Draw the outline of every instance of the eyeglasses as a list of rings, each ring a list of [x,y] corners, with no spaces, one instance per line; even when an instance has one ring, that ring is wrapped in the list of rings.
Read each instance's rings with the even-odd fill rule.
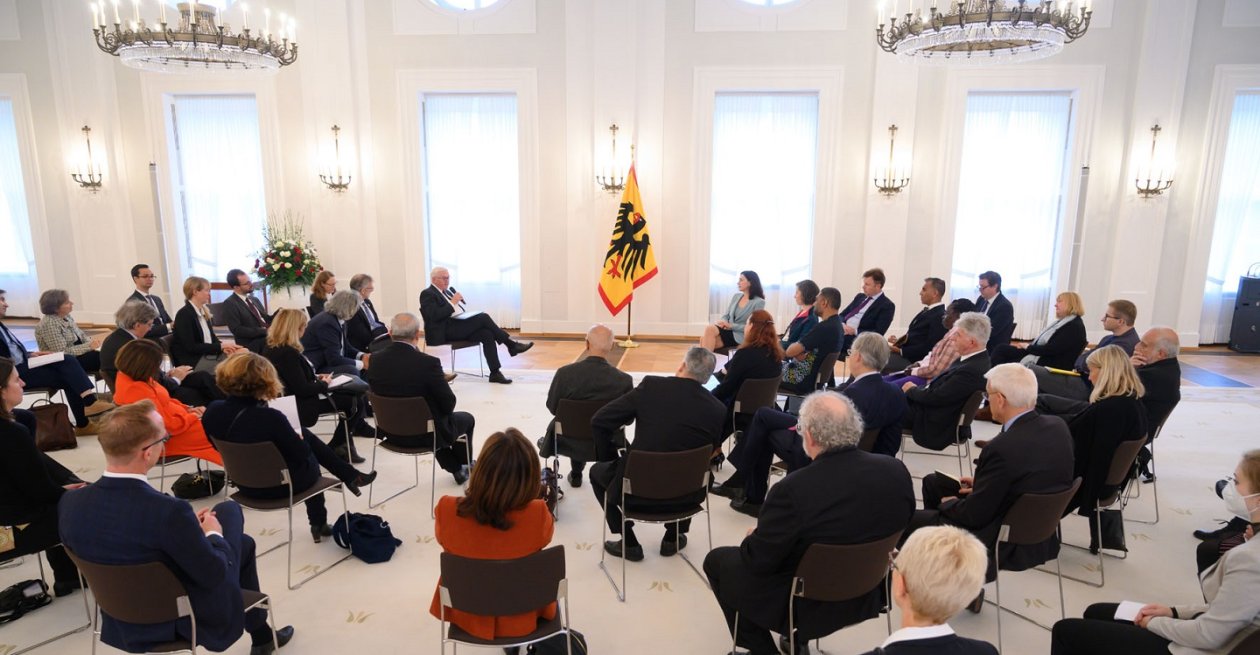
[[[155,279],[157,275],[151,274],[147,274],[149,275],[142,275],[136,276],[137,278],[142,279]]]
[[[152,447],[157,445],[164,444],[171,439],[171,435],[167,434],[167,435],[144,446],[143,446],[141,450],[146,450]]]
[[[1120,317],[1118,316],[1113,315],[1109,314],[1104,314],[1104,315],[1103,319],[1120,320]]]

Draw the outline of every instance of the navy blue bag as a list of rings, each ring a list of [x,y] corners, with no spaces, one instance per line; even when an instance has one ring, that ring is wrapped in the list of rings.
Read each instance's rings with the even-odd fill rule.
[[[353,555],[369,564],[388,561],[402,542],[394,537],[388,523],[381,517],[376,515],[350,512],[341,515],[333,525],[333,539],[339,546],[350,549]]]

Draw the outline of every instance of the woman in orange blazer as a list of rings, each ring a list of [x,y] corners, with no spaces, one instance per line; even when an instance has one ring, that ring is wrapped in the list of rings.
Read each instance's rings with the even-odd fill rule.
[[[145,399],[151,400],[155,405],[170,436],[170,440],[165,444],[165,456],[185,455],[222,465],[221,455],[209,441],[201,424],[202,407],[191,408],[172,398],[167,390],[157,379],[161,366],[163,354],[162,348],[157,342],[146,339],[137,339],[129,342],[119,350],[115,362],[118,369],[115,392],[115,403],[119,405],[130,404]]]
[[[446,552],[473,559],[517,559],[540,551],[550,543],[554,529],[553,519],[544,501],[540,500],[540,463],[534,445],[518,430],[510,428],[490,436],[483,446],[463,497],[442,496],[436,509],[435,530],[436,538]],[[445,619],[476,637],[486,639],[523,636],[535,630],[539,620],[551,620],[556,614],[555,602],[532,612],[509,616],[483,616],[447,609]],[[434,617],[443,618],[439,593],[436,589],[430,608]]]

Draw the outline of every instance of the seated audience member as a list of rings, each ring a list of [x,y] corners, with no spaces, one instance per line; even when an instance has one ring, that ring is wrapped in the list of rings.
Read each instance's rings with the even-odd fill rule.
[[[360,495],[359,487],[371,484],[377,472],[362,473],[336,455],[331,448],[308,430],[295,431],[283,413],[268,406],[267,402],[282,395],[283,390],[272,364],[261,355],[245,352],[233,355],[216,370],[216,382],[229,398],[212,403],[206,410],[202,420],[207,432],[223,442],[240,443],[272,443],[282,456],[291,477],[292,489],[285,485],[263,488],[239,487],[240,492],[246,496],[262,499],[284,499],[310,488],[321,479],[321,465],[342,482],[347,490],[356,495]],[[317,543],[333,533],[327,519],[324,494],[320,493],[304,502],[313,540]]]
[[[312,291],[309,298],[310,304],[308,309],[309,317],[312,318],[324,311],[327,300],[337,292],[335,274],[328,270],[321,270],[317,275],[312,285]]]
[[[916,530],[900,548],[892,567],[892,600],[901,611],[901,628],[886,638],[879,649],[870,651],[864,655],[997,655],[997,650],[987,642],[959,637],[947,622],[979,594],[984,585],[987,555],[984,545],[968,532],[947,525]]]
[[[1153,327],[1146,332],[1134,348],[1131,360],[1146,391],[1141,400],[1146,412],[1148,428],[1148,440],[1155,438],[1155,432],[1169,417],[1181,398],[1180,390],[1181,372],[1177,357],[1179,353],[1179,337],[1174,329],[1167,327]],[[1151,467],[1152,453],[1147,446],[1139,452],[1138,464],[1144,482],[1154,482],[1155,476]]]
[[[318,373],[330,373],[366,377],[359,372],[369,368],[371,354],[359,351],[349,344],[346,338],[346,323],[358,312],[362,302],[360,295],[351,291],[341,291],[333,295],[325,305],[325,310],[310,320],[300,339],[305,356]]]
[[[1140,400],[1146,391],[1128,358],[1119,346],[1110,345],[1093,351],[1086,360],[1093,389],[1087,408],[1069,420],[1068,425],[1073,439],[1075,464],[1074,476],[1083,478],[1081,487],[1069,505],[1068,510],[1076,509],[1093,523],[1097,523],[1096,501],[1116,490],[1105,485],[1116,449],[1123,442],[1146,438],[1148,431],[1146,412]],[[1097,551],[1097,530],[1091,528],[1091,550]]]
[[[268,334],[268,345],[261,354],[275,367],[286,395],[294,395],[302,428],[312,428],[318,421],[321,414],[333,410],[343,413],[348,419],[344,422],[339,421],[328,445],[342,452],[343,458],[357,464],[365,461],[358,453],[351,438],[348,454],[346,432],[347,426],[353,436],[372,437],[375,431],[365,422],[367,400],[362,389],[347,391],[330,390],[331,374],[318,374],[303,355],[301,336],[308,323],[307,317],[303,311],[295,309],[281,309],[276,315]]]
[[[1073,481],[1073,455],[1071,435],[1063,419],[1038,415],[1033,409],[1036,398],[1036,378],[1026,367],[1012,363],[995,367],[987,373],[987,392],[993,417],[1003,425],[1001,431],[980,453],[973,477],[961,477],[961,488],[937,472],[923,477],[922,488],[924,509],[916,512],[911,529],[929,525],[952,525],[970,530],[990,548],[995,547],[1002,518],[1019,496],[1026,493],[1054,493],[1069,488]],[[1007,570],[1021,570],[1052,558],[1058,551],[1058,539],[1052,537],[1041,544],[1024,546],[1002,545],[1001,560]],[[997,573],[991,563],[988,580]],[[981,598],[977,598],[972,611],[978,611]]]
[[[512,381],[502,374],[496,343],[504,345],[510,356],[514,357],[530,349],[534,343],[514,340],[483,312],[468,313],[463,295],[450,286],[450,273],[445,267],[435,267],[431,272],[431,285],[420,293],[420,310],[423,318],[425,342],[429,345],[445,345],[454,341],[473,341],[481,344],[484,358],[490,371],[488,381],[492,383],[508,384]]]
[[[195,511],[188,502],[160,493],[149,484],[145,476],[162,455],[162,443],[169,438],[161,416],[150,401],[119,408],[104,421],[99,440],[106,462],[104,474],[96,483],[67,493],[60,503],[61,538],[66,547],[82,560],[106,565],[133,565],[154,562],[164,563],[184,584],[196,619],[197,644],[215,653],[228,649],[247,631],[252,641],[251,655],[269,655],[275,649],[264,609],[243,610],[241,590],[259,591],[254,539],[245,533],[242,511],[233,500]],[[183,620],[152,624],[135,624],[121,621],[101,612],[100,641],[126,652],[145,652],[172,641],[192,639],[189,621]],[[279,647],[286,645],[294,635],[292,626],[275,631]]]
[[[739,348],[732,353],[720,375],[722,381],[713,390],[713,395],[727,406],[728,410],[723,428],[723,437],[746,427],[742,418],[740,426],[734,423],[729,408],[732,408],[741,387],[746,380],[755,379],[780,378],[784,353],[779,343],[771,314],[764,310],[757,310],[748,316],[744,339]]]
[[[591,486],[598,501],[603,505],[607,522],[613,535],[622,532],[620,505],[622,494],[622,484],[627,454],[619,453],[618,437],[624,427],[634,421],[636,437],[627,449],[648,452],[681,452],[707,446],[716,449],[720,442],[725,407],[702,386],[712,374],[716,361],[713,353],[701,347],[691,347],[673,377],[646,376],[636,388],[606,405],[593,416],[592,425],[598,462],[591,469]],[[603,547],[607,553],[633,561],[643,560],[644,552],[633,531],[633,522],[626,522],[626,532],[620,540],[606,542]],[[647,507],[660,511],[683,511],[703,502],[706,492],[701,489],[694,495],[663,501],[632,500],[630,507]],[[662,556],[671,556],[686,545],[690,518],[668,525],[660,549]]]
[[[83,436],[93,434],[96,430],[90,425],[89,418],[107,412],[115,407],[112,403],[97,399],[95,385],[75,358],[66,358],[61,361],[30,368],[29,363],[31,357],[49,354],[41,351],[29,352],[25,345],[0,321],[0,355],[13,361],[19,376],[30,387],[55,388],[63,393],[75,423],[76,435]],[[5,299],[5,291],[0,288],[0,319],[5,318],[9,306]]]
[[[787,330],[781,335],[780,346],[786,350],[791,344],[801,340],[804,336],[817,325],[819,318],[815,312],[814,305],[819,292],[819,287],[814,281],[808,279],[797,282],[794,300],[799,310],[788,326]]]
[[[903,463],[895,458],[861,452],[857,447],[864,426],[852,401],[834,392],[818,392],[806,398],[799,417],[804,448],[814,463],[785,477],[769,493],[756,525],[738,547],[716,547],[706,556],[703,567],[730,631],[739,612],[736,643],[755,655],[779,654],[769,631],[788,634],[787,601],[798,562],[811,544],[857,544],[880,540],[905,529],[914,511],[915,503],[910,475]],[[882,584],[863,596],[841,602],[796,601],[797,643],[879,615],[884,599]]]
[[[991,326],[990,336],[985,349],[991,354],[995,353],[998,346],[1009,344],[1015,327],[1013,306],[1001,291],[1001,275],[993,271],[987,271],[980,274],[977,288],[980,294],[975,303],[975,311],[989,317]]]
[[[797,429],[797,419],[790,414],[769,408],[758,409],[744,440],[732,451],[731,460],[738,469],[726,482],[713,488],[713,493],[732,498],[731,508],[754,517],[759,514],[766,494],[771,460],[776,455],[782,459],[791,472],[808,465],[811,459],[806,452]],[[907,410],[905,398],[900,389],[883,381],[878,374],[888,355],[888,346],[881,336],[875,333],[859,334],[848,354],[847,365],[854,378],[839,387],[839,391],[853,402],[866,428],[879,430],[872,453],[894,456],[900,446],[902,420]]]
[[[434,447],[433,438],[437,439],[435,456],[439,466],[452,474],[457,484],[463,484],[468,478],[470,464],[465,446],[457,440],[463,434],[470,449],[474,449],[473,434],[476,420],[469,412],[455,411],[457,401],[443,373],[439,359],[420,351],[420,321],[414,314],[400,313],[392,319],[390,329],[391,343],[373,355],[373,366],[370,385],[372,392],[384,397],[424,397],[433,418],[436,431],[435,436],[405,437],[380,434],[390,442],[405,447]]]
[[[840,352],[846,354],[857,334],[871,331],[884,335],[890,327],[895,314],[895,305],[882,291],[886,278],[881,268],[872,268],[863,273],[862,292],[856,295],[849,305],[840,311],[844,340]]]
[[[1048,325],[1034,341],[1025,345],[1006,344],[997,346],[992,356],[992,363],[996,365],[1013,362],[1067,370],[1073,366],[1076,358],[1084,349],[1087,343],[1086,330],[1081,317],[1084,313],[1083,302],[1077,293],[1068,291],[1060,293],[1056,298],[1055,307],[1056,320]]]
[[[99,350],[103,339],[90,337],[80,328],[70,314],[73,310],[74,304],[66,291],[59,289],[51,289],[42,293],[39,300],[42,316],[35,330],[37,345],[41,351],[56,353],[61,352],[76,358],[85,372],[99,372],[101,367]]]
[[[53,591],[58,596],[66,596],[81,587],[76,568],[59,543],[57,507],[65,491],[83,486],[83,481],[36,447],[34,435],[23,425],[15,421],[14,410],[22,401],[23,384],[11,359],[0,357],[0,526],[25,526],[21,529],[10,527],[9,549],[0,551],[0,562],[44,551],[54,574]]]
[[[487,437],[463,497],[444,496],[438,501],[434,526],[435,536],[443,551],[466,558],[497,560],[517,559],[539,552],[551,542],[554,528],[553,518],[544,501],[539,499],[540,485],[540,466],[537,452],[520,431],[510,428]],[[521,637],[537,630],[539,622],[553,619],[557,613],[554,602],[530,612],[508,616],[485,616],[447,609],[445,619],[478,639]],[[430,609],[431,614],[439,619],[443,617],[439,590],[435,589]]]
[[[1214,531],[1196,530],[1193,535],[1201,541],[1196,548],[1196,560],[1197,570],[1200,574],[1217,563],[1226,552],[1251,540],[1254,536],[1254,528],[1249,516],[1244,513],[1236,513],[1231,511],[1232,515],[1224,526]],[[1218,497],[1224,499],[1226,489],[1233,485],[1233,476],[1215,482],[1215,492]]]
[[[547,410],[554,416],[558,410],[560,400],[590,401],[597,400],[612,400],[630,392],[633,388],[632,376],[612,366],[608,359],[615,345],[614,333],[605,325],[596,325],[587,330],[585,356],[558,369],[551,382],[546,403]],[[571,469],[568,478],[570,486],[576,488],[581,486],[583,475],[589,456],[573,452],[567,443],[559,447],[559,454],[570,457]],[[554,417],[548,424],[546,433],[539,441],[539,452],[544,457],[553,457],[557,452]]]
[[[253,283],[248,274],[238,269],[232,269],[227,275],[227,282],[234,292],[223,302],[223,314],[224,320],[236,343],[252,352],[259,353],[265,346],[270,319],[260,301],[252,295]]]
[[[740,273],[737,285],[739,292],[733,295],[727,310],[717,322],[706,326],[699,345],[710,350],[715,350],[721,347],[736,348],[743,344],[746,325],[753,312],[764,309],[765,297],[759,277],[754,271],[748,270]]]
[[[186,303],[176,313],[170,350],[171,361],[174,366],[189,366],[199,371],[212,372],[222,358],[244,348],[234,344],[222,344],[213,329],[213,321],[208,309],[211,285],[205,278],[193,276],[185,280],[183,287]]]
[[[1095,604],[1086,609],[1083,619],[1064,619],[1055,624],[1052,633],[1051,655],[1085,655],[1123,653],[1127,655],[1165,654],[1182,655],[1209,653],[1218,654],[1241,653],[1234,647],[1260,628],[1260,595],[1255,592],[1260,583],[1260,543],[1253,539],[1228,551],[1217,563],[1199,575],[1204,601],[1172,606],[1148,604],[1141,608],[1132,622],[1116,619],[1117,603]],[[1228,510],[1253,522],[1260,514],[1260,450],[1251,450],[1244,454],[1234,474],[1234,482],[1226,487],[1225,503]]]
[[[919,386],[910,380],[902,384],[909,406],[904,426],[911,430],[915,443],[933,450],[941,450],[958,441],[959,413],[972,394],[985,388],[984,375],[990,368],[990,360],[984,346],[989,340],[990,326],[989,318],[978,312],[971,312],[962,315],[955,324],[956,333],[953,338],[959,353],[959,359],[925,386]]]
[[[374,289],[374,279],[368,274],[356,274],[351,279],[349,284],[350,290],[358,293],[362,300],[362,304],[359,311],[346,324],[347,339],[354,348],[362,352],[370,352],[372,343],[377,338],[387,334],[388,330],[370,299]]]
[[[153,270],[146,264],[137,264],[131,268],[131,277],[135,286],[134,290],[127,300],[135,300],[151,305],[157,314],[147,335],[148,339],[158,340],[171,333],[170,326],[173,320],[165,308],[162,299],[151,292],[157,277]]]
[[[209,442],[201,422],[205,409],[201,407],[190,407],[173,398],[158,379],[162,360],[162,351],[159,345],[151,340],[142,339],[129,342],[120,349],[115,361],[117,370],[115,398],[120,406],[147,400],[151,401],[160,415],[170,436],[163,453],[167,456],[185,455],[222,465],[221,455]]]
[[[957,346],[954,339],[956,333],[954,326],[958,318],[963,314],[973,311],[974,305],[969,299],[959,299],[952,302],[947,306],[942,320],[944,335],[926,356],[901,371],[888,374],[883,378],[888,382],[900,387],[906,382],[913,382],[920,387],[944,371],[958,359]]]
[[[815,305],[815,311],[819,319],[818,324],[798,341],[789,345],[785,351],[786,362],[781,389],[798,395],[805,395],[815,390],[819,369],[827,356],[840,351],[843,333],[837,309],[841,300],[839,291],[831,287],[826,287],[819,292]],[[799,381],[792,381],[793,369],[799,372]],[[831,372],[826,372],[824,381],[830,377]]]
[[[146,338],[156,316],[156,311],[150,303],[130,299],[115,313],[116,329],[106,337],[101,347],[101,372],[111,392],[115,390],[117,370],[116,360],[118,352],[123,346],[134,340]],[[190,406],[204,406],[217,399],[223,398],[223,394],[215,385],[213,375],[202,371],[194,371],[188,366],[175,366],[167,374],[160,371],[156,378],[172,397]]]
[[[1064,409],[1063,401],[1044,397],[1052,396],[1080,403],[1086,402],[1093,388],[1088,379],[1087,357],[1093,351],[1087,349],[1078,355],[1071,369],[1079,375],[1057,374],[1040,365],[1030,366],[1037,377],[1040,397],[1038,409],[1044,412],[1060,415],[1073,413]],[[1110,302],[1102,319],[1103,328],[1111,333],[1101,339],[1095,349],[1115,344],[1131,355],[1139,340],[1138,334],[1132,326],[1136,316],[1136,307],[1127,300],[1118,299]],[[1076,412],[1083,408],[1078,406]]]
[[[920,302],[925,306],[911,321],[904,336],[889,335],[888,340],[891,350],[889,361],[884,372],[890,373],[904,370],[913,363],[927,356],[933,348],[944,336],[948,329],[944,321],[946,310],[943,300],[946,288],[945,281],[939,278],[929,277],[924,279],[924,283],[919,293]]]

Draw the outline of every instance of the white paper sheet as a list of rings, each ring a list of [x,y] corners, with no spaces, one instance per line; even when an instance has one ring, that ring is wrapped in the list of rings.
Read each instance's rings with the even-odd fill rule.
[[[27,361],[28,369],[34,369],[49,364],[61,362],[65,359],[65,352],[58,352],[34,357],[30,357]]]
[[[1114,616],[1115,620],[1134,622],[1140,609],[1145,606],[1145,603],[1130,601],[1122,601],[1118,605]]]
[[[328,383],[328,387],[330,390],[343,385],[355,379],[354,377],[346,375],[335,375]]]
[[[292,395],[278,397],[268,402],[268,406],[283,413],[288,420],[294,431],[300,434],[302,429],[296,403],[296,397]]]

